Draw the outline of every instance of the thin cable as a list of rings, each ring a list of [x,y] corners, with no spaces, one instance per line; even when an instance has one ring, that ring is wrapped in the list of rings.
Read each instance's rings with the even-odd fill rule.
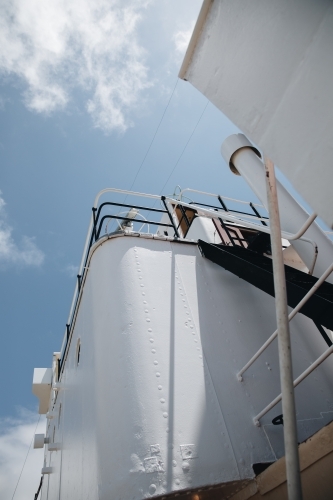
[[[34,439],[34,436],[36,432],[40,419],[41,415],[40,414],[34,431],[34,433],[28,449],[23,465],[17,482],[14,490],[13,495],[11,500],[13,500],[18,486],[20,480],[26,463],[31,447],[32,443]]]
[[[146,159],[153,144],[159,129],[161,125],[167,110],[169,106],[175,91],[178,84],[179,79],[177,77],[176,83],[171,94],[167,104],[165,108],[159,123],[156,129],[145,155],[140,165],[129,190],[131,190],[133,187],[135,183],[141,169]]]
[[[129,189],[129,191],[131,191],[134,185],[143,165],[150,151],[163,120],[167,110],[171,102],[172,98],[174,94],[179,81],[179,80],[178,76],[177,79],[173,89],[166,106],[164,110],[161,118],[155,131],[151,141],[146,152],[142,161],[137,171],[135,176]],[[126,202],[128,195],[126,195],[123,202],[124,203]],[[117,215],[119,215],[119,211]]]
[[[206,104],[198,120],[189,137],[181,153],[172,170],[170,174],[162,188],[159,194],[161,194],[166,186],[171,177],[180,161],[188,145],[198,126],[202,118],[202,117],[206,110],[209,103],[209,100],[207,100]]]

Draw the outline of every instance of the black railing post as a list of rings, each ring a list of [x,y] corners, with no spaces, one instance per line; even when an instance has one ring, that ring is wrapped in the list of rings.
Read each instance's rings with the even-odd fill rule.
[[[234,238],[232,237],[231,233],[228,228],[224,222],[222,218],[219,218],[219,220],[223,228],[226,232],[233,247],[234,246],[235,246]]]
[[[218,195],[218,199],[222,207],[225,211],[228,211],[226,204],[225,204],[220,195]]]
[[[251,208],[255,214],[258,218],[261,218],[261,216],[259,212],[252,203],[251,201],[249,204]],[[261,225],[267,226],[267,224],[263,221],[259,221],[263,224]]]
[[[68,342],[70,334],[70,325],[68,324],[66,324],[67,338],[67,342]]]
[[[224,222],[220,217],[219,220],[223,228],[226,232],[233,246],[235,246],[234,238],[231,235],[231,233],[228,228]],[[228,212],[228,210],[226,205],[222,199],[220,195],[218,195],[218,199],[223,209]]]
[[[60,378],[61,366],[61,361],[59,357],[57,360],[57,380],[58,382]]]
[[[96,226],[97,222],[96,217],[96,210],[98,210],[94,207],[92,208],[93,218],[93,235],[96,242],[97,237],[96,236]]]
[[[186,214],[186,210],[183,209],[185,208],[181,205],[179,205],[179,207],[182,213],[182,217],[181,222],[184,218],[187,225],[188,230],[190,227],[190,223]]]
[[[180,237],[179,233],[172,216],[169,211],[168,207],[165,200],[165,196],[161,196],[161,199],[168,214],[170,220],[175,232],[176,237],[179,238],[181,238]]]
[[[78,274],[77,276],[78,284],[78,290],[80,293],[81,285],[81,275]]]

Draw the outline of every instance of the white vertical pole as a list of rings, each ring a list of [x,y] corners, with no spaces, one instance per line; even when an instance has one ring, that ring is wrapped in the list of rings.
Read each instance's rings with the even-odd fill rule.
[[[287,302],[285,272],[282,251],[280,219],[279,212],[274,165],[271,160],[265,157],[265,168],[267,196],[271,234],[271,243],[273,263],[275,298],[278,335],[280,378],[281,384],[283,419],[284,421],[284,437],[287,481],[288,495],[289,500],[302,500],[302,495],[299,462],[296,417],[293,380],[291,350]]]

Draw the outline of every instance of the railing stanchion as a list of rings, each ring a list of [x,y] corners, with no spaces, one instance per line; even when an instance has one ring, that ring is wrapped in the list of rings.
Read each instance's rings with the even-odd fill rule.
[[[227,207],[225,203],[222,199],[220,195],[218,195],[218,199],[222,207],[226,212],[228,211]]]
[[[68,342],[70,334],[70,325],[68,324],[66,324],[66,338],[67,342]]]
[[[190,223],[186,214],[186,212],[181,204],[179,207],[182,213],[182,218],[180,222],[180,225],[182,221],[185,220],[187,227],[188,231],[189,229],[191,224]]]
[[[219,220],[223,228],[226,232],[232,245],[235,246],[234,238],[233,238],[229,229],[224,222],[223,219],[219,218]],[[228,209],[225,203],[220,195],[217,196],[217,197],[224,211],[228,212]]]
[[[96,214],[97,208],[93,207],[92,209],[93,219],[93,228],[92,232],[94,237],[95,242],[97,238],[96,233],[96,224],[97,226]]]
[[[180,236],[178,230],[176,226],[173,218],[172,215],[169,210],[167,204],[165,200],[165,196],[161,196],[161,199],[164,205],[165,209],[166,209],[170,220],[175,232],[176,237],[179,238],[180,238]]]
[[[261,215],[260,214],[258,210],[257,210],[252,202],[250,202],[249,205],[256,216],[260,219],[261,219]],[[266,222],[262,220],[261,220],[261,224],[265,226],[267,226]]]
[[[300,473],[295,405],[290,338],[287,301],[285,273],[281,242],[281,231],[274,165],[270,159],[265,158],[265,171],[267,195],[271,233],[271,240],[275,296],[275,301],[278,335],[278,342],[281,388],[282,400],[282,407],[284,422],[284,438],[287,482],[288,498],[291,500],[302,500],[302,493]]]

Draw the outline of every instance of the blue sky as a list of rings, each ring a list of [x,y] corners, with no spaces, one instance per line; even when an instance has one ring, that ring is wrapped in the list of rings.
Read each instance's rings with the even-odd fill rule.
[[[2,385],[0,408],[0,429],[9,449],[21,450],[22,463],[35,426],[37,401],[31,392],[33,367],[50,367],[53,352],[60,349],[94,197],[99,190],[106,187],[129,189],[137,175],[133,189],[150,193],[172,193],[176,184],[244,199],[255,199],[242,179],[231,174],[219,153],[222,140],[238,130],[211,104],[188,83],[179,81],[156,137],[138,175],[138,171],[176,83],[180,64],[201,5],[201,0],[96,0],[92,3],[87,0],[55,0],[46,3],[39,0],[16,0],[0,6],[0,151],[1,159],[0,182],[0,255],[2,351],[0,370]],[[0,454],[0,492],[5,497],[11,497],[17,472],[7,464],[21,461],[17,456],[3,450]],[[31,486],[27,475],[14,498],[22,498],[38,481],[41,458],[33,450],[36,475]]]
[[[37,422],[37,400],[31,393],[33,367],[50,367],[53,352],[60,350],[94,198],[99,189],[110,187],[160,194],[171,194],[177,184],[246,200],[256,200],[241,177],[232,174],[220,155],[220,145],[227,136],[238,131],[234,125],[187,82],[177,81],[178,71],[202,2],[198,0],[89,0],[14,0],[0,3],[0,294],[2,346],[0,369],[2,388],[0,402],[0,498],[11,498]],[[16,500],[32,498],[38,485],[42,463],[42,450],[32,450],[15,495]],[[41,433],[46,424],[43,418],[38,426]],[[280,175],[289,189],[290,184]]]
[[[201,0],[123,0],[69,1],[56,0],[47,3],[35,0],[17,0],[0,6],[0,158],[0,272],[2,344],[0,418],[1,443],[0,460],[0,496],[11,498],[24,457],[35,429],[37,402],[31,391],[33,367],[50,367],[53,352],[60,349],[94,197],[104,187],[130,188],[150,144],[176,83],[180,64],[201,5]],[[172,193],[175,185],[213,191],[249,199],[250,192],[241,179],[232,175],[220,156],[220,146],[224,138],[237,129],[215,108],[187,82],[179,81],[151,148],[138,174],[133,189],[150,193],[160,193],[174,167],[178,163],[163,192]],[[42,462],[40,450],[32,450],[15,496],[18,500],[36,491]],[[180,159],[180,156],[196,125],[196,129]]]
[[[53,75],[38,66],[41,57],[38,44],[31,59],[39,86],[35,89],[24,74],[3,69],[1,91],[1,199],[2,233],[7,233],[7,242],[3,242],[0,264],[2,288],[3,361],[0,368],[2,378],[10,374],[10,386],[1,399],[1,415],[13,414],[16,407],[21,405],[33,411],[37,403],[31,393],[31,379],[33,366],[49,366],[53,350],[59,350],[75,283],[76,267],[79,262],[95,194],[104,187],[130,188],[175,85],[184,50],[202,1],[185,1],[181,2],[132,2],[136,7],[135,15],[140,15],[135,28],[127,28],[141,66],[138,87],[128,89],[126,97],[108,96],[104,107],[94,95],[98,85],[107,85],[111,73],[108,69],[99,81],[90,82],[85,89],[75,77],[66,77],[66,71],[71,61],[65,55],[58,65],[60,75]],[[204,113],[173,174],[164,189],[164,193],[172,193],[176,184],[214,192],[218,184],[220,193],[241,197],[251,196],[241,179],[232,175],[221,158],[220,146],[224,138],[237,129],[210,103],[205,110],[207,100],[186,82],[179,81],[155,140],[132,189],[158,194],[169,177],[204,109]],[[121,2],[108,2],[123,22]],[[109,61],[116,73],[118,64],[124,66],[121,61]],[[81,61],[82,69],[78,68],[83,74],[87,62]],[[131,79],[132,67],[124,70]],[[66,94],[66,105],[59,98]],[[124,85],[122,80],[111,85]],[[125,53],[131,50],[126,42]],[[113,94],[111,88],[102,91]],[[108,54],[102,58],[108,63]],[[91,111],[93,99],[95,108]]]

